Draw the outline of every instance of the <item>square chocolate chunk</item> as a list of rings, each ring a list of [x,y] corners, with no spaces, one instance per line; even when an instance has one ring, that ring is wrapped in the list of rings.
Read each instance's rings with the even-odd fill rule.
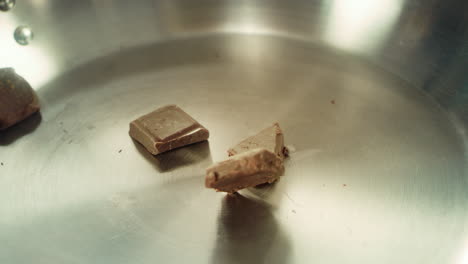
[[[177,148],[202,141],[207,140],[209,136],[209,131],[189,115],[176,105],[169,105],[160,108],[135,120],[130,123],[130,136],[143,145],[150,152],[154,155],[158,154]]]

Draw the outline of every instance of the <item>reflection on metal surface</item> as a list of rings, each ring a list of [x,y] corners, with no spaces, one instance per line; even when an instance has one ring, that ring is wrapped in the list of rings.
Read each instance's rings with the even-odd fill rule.
[[[422,263],[465,264],[468,223],[468,150],[467,139],[468,113],[466,44],[468,40],[468,1],[450,0],[417,1],[410,0],[380,1],[377,6],[367,0],[350,2],[317,0],[249,0],[241,1],[219,0],[89,1],[22,1],[13,12],[0,13],[0,63],[21,67],[37,80],[48,80],[51,74],[60,73],[37,91],[43,105],[42,114],[0,134],[0,263],[100,263],[104,264],[205,263],[283,263],[418,264]],[[275,185],[244,190],[235,198],[203,188],[205,167],[227,157],[227,148],[275,121],[280,122],[285,132],[286,143],[296,148],[287,161],[286,175]],[[128,136],[128,123],[142,114],[167,103],[177,103],[209,128],[212,136],[209,141],[154,157]],[[15,27],[25,22],[39,32],[30,46],[19,46],[12,37]]]
[[[463,249],[462,253],[460,258],[456,264],[468,264],[468,249]]]
[[[0,54],[0,67],[10,67],[14,68],[16,72],[25,78],[31,85],[34,89],[38,89],[55,75],[57,70],[53,57],[49,54],[45,48],[38,45],[27,45],[31,40],[33,36],[32,30],[26,26],[20,26],[15,29],[13,34],[11,33],[16,25],[16,21],[12,15],[7,17],[0,17],[0,23],[2,23],[2,27],[0,27],[0,41],[1,45]]]
[[[31,28],[27,26],[18,26],[14,32],[14,37],[17,43],[24,46],[27,45],[33,40],[34,34]]]
[[[403,2],[400,0],[381,0],[377,1],[373,0],[333,0],[331,6],[331,12],[327,18],[325,39],[332,45],[340,48],[357,52],[370,53],[378,48],[385,40],[389,31],[395,23],[400,13]]]
[[[246,0],[242,0],[237,2],[236,8],[232,9],[227,15],[226,17],[228,21],[222,28],[222,31],[226,32],[246,34],[276,34],[273,30],[269,28],[265,24],[265,18],[262,18],[262,14],[257,10],[251,6],[250,1]]]
[[[335,263],[406,263],[428,263],[433,257],[427,251],[438,250],[442,260],[453,258],[458,251],[460,235],[455,233],[465,226],[466,190],[463,154],[464,146],[446,115],[426,96],[395,77],[372,67],[303,42],[273,37],[245,35],[212,35],[198,38],[184,39],[124,50],[107,57],[101,57],[58,77],[38,92],[46,107],[42,111],[45,121],[34,132],[0,148],[0,161],[5,164],[0,170],[0,242],[10,263],[25,263],[45,250],[41,238],[49,232],[47,249],[54,249],[45,259],[49,264],[57,261],[59,252],[65,252],[70,262],[128,263],[139,257],[144,264],[159,262],[188,263],[262,263],[302,263],[322,259]],[[204,170],[210,163],[227,158],[226,149],[252,132],[274,121],[280,122],[285,132],[287,144],[297,146],[287,163],[286,175],[277,184],[265,189],[244,190],[236,200],[203,187]],[[209,128],[212,136],[208,142],[177,150],[158,157],[151,156],[128,136],[128,123],[141,114],[168,102],[177,102]],[[28,255],[16,253],[26,244],[36,250]],[[255,47],[253,53],[244,53],[250,44]],[[81,241],[86,241],[91,247],[83,247]],[[109,200],[118,205],[108,206]]]
[[[16,0],[0,0],[0,10],[3,11],[8,11],[10,10],[15,6]]]
[[[245,263],[249,264],[264,263],[289,263],[291,252],[291,244],[272,212],[273,211],[270,205],[254,198],[247,198],[237,193],[233,195],[226,195],[222,200],[222,205],[219,213],[217,225],[217,237],[211,263],[215,264],[222,263]],[[269,252],[275,252],[275,254],[269,254]]]
[[[49,1],[50,4],[50,1],[46,0],[28,0],[37,8],[42,8],[46,6]]]

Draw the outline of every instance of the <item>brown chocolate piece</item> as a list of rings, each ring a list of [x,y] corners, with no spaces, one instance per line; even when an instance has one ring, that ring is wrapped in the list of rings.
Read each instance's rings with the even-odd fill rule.
[[[38,98],[34,91],[26,80],[17,74],[15,72],[13,68],[4,68],[0,70],[0,130],[3,130],[25,119],[40,109]]]
[[[224,161],[215,164],[208,168],[206,172],[205,185],[208,188],[213,188],[219,191],[233,193],[244,188],[256,186],[265,183],[271,183],[279,179],[279,178],[284,172],[283,161],[275,153],[263,148],[258,148],[234,156]]]
[[[209,136],[208,130],[200,124],[198,122],[176,105],[169,105],[160,108],[152,112],[137,119],[130,123],[130,136],[142,144],[150,152],[154,155],[187,145],[202,141],[207,140]]]
[[[252,149],[259,148],[264,148],[278,155],[282,160],[285,156],[287,150],[284,146],[284,138],[283,133],[278,123],[274,123],[273,125],[264,129],[257,134],[246,139],[242,141],[238,144],[232,148],[228,150],[228,155],[231,156],[248,151]]]

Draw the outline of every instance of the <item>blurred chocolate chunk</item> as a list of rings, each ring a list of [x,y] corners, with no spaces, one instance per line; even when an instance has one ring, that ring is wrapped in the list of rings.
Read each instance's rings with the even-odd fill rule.
[[[284,167],[282,159],[278,157],[275,153],[263,148],[259,148],[250,150],[234,156],[224,161],[215,164],[208,168],[206,172],[205,185],[208,188],[213,188],[219,191],[233,193],[241,189],[254,186],[265,183],[271,183],[279,179],[279,178],[284,172]]]
[[[286,156],[287,150],[284,146],[284,136],[282,131],[278,123],[274,123],[273,125],[264,129],[257,134],[252,136],[245,139],[235,146],[228,150],[228,155],[232,156],[257,148],[264,148],[274,153],[282,159]]]
[[[38,98],[36,94],[27,81],[19,75],[11,68],[2,68],[0,71],[0,130],[3,130],[25,119],[40,109]]]
[[[209,131],[189,115],[176,105],[169,105],[160,108],[135,120],[130,123],[130,136],[143,145],[148,151],[154,155],[201,141],[207,140],[209,136]]]

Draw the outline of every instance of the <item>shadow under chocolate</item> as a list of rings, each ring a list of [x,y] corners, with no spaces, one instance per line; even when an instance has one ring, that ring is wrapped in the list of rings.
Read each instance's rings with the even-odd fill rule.
[[[133,139],[135,146],[141,155],[155,167],[160,173],[168,172],[184,167],[199,163],[211,157],[210,149],[208,141],[199,142],[156,155],[152,155],[145,147],[135,140]]]
[[[237,193],[226,195],[222,201],[222,206],[219,218],[218,217],[217,238],[211,263],[257,263],[287,263],[290,253],[291,246],[286,236],[280,227],[272,212],[272,207],[261,201],[245,197]]]
[[[22,121],[10,127],[3,131],[0,131],[0,146],[7,146],[13,143],[18,140],[24,136],[29,134],[36,130],[42,121],[42,117],[40,112],[36,112]]]

